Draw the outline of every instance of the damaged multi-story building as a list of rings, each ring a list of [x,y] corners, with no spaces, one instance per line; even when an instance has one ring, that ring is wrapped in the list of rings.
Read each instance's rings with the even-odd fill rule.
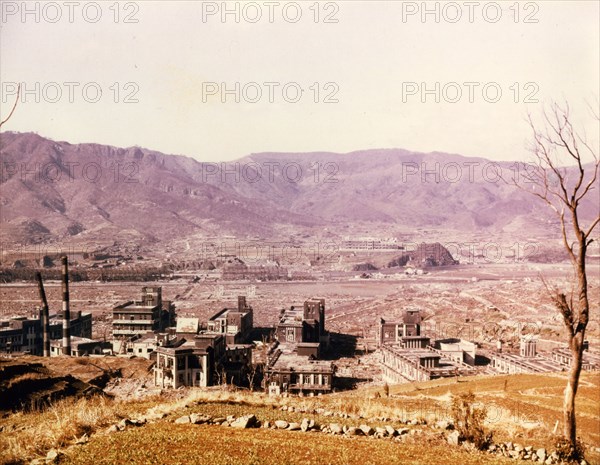
[[[283,310],[275,329],[276,344],[272,347],[267,360],[264,383],[266,391],[272,395],[279,395],[288,393],[304,395],[312,395],[330,392],[334,387],[335,366],[331,361],[319,360],[329,344],[329,335],[325,328],[325,299],[314,299],[305,301],[303,307],[298,308],[292,307],[288,310]]]
[[[500,373],[512,374],[523,373],[541,373],[565,371],[568,369],[572,360],[572,356],[570,352],[566,347],[553,349],[550,357],[538,353],[537,348],[537,339],[531,336],[521,337],[519,348],[519,353],[509,353],[503,351],[502,343],[500,341],[495,352],[491,354],[491,367],[496,371]],[[600,368],[600,356],[589,351],[589,343],[584,346],[584,353],[582,357],[582,370],[592,370]]]
[[[163,332],[175,324],[175,308],[172,302],[162,299],[162,287],[142,287],[141,301],[128,301],[120,304],[114,307],[112,312],[113,316],[112,327],[113,325],[113,338],[119,340],[125,339],[125,340],[151,332]]]
[[[243,344],[249,339],[253,326],[253,308],[248,305],[244,296],[239,296],[237,308],[226,308],[216,313],[207,323],[207,330],[201,330],[199,320],[195,318],[186,318],[178,319],[174,339],[156,347],[151,357],[156,359],[154,370],[154,385],[164,388],[177,388],[181,386],[205,387],[220,383],[245,384],[246,376],[252,365],[252,344]]]
[[[430,338],[421,334],[421,326],[422,318],[419,310],[407,310],[401,320],[390,321],[381,318],[379,323],[378,340],[381,357],[381,365],[383,377],[386,382],[397,383],[403,383],[409,381],[424,381],[444,377],[475,374],[475,349],[474,344],[459,340],[444,340],[436,341],[432,344]]]
[[[155,352],[156,362],[154,369],[154,385],[163,388],[177,388],[181,386],[188,386],[203,387],[213,385],[218,377],[217,365],[224,358],[226,346],[224,337],[219,335],[196,335],[191,338],[182,338],[167,346],[158,347]]]
[[[238,296],[238,303],[236,308],[225,308],[210,317],[207,323],[207,332],[211,333],[224,335],[227,345],[244,343],[248,341],[251,332],[253,328],[253,308],[247,304],[246,296]]]
[[[34,355],[43,355],[43,318],[42,311],[40,308],[35,316],[29,317],[25,316],[15,317],[5,320],[0,320],[0,352],[13,353],[26,353]],[[70,326],[71,336],[83,338],[92,338],[92,314],[78,311],[70,313]],[[63,317],[62,313],[49,314],[49,332],[50,340],[62,343],[63,331]]]
[[[108,341],[96,340],[85,337],[71,336],[71,356],[80,357],[94,355],[109,355],[113,353],[112,349],[113,347],[112,343]],[[62,340],[58,339],[50,340],[50,356],[54,357],[63,355],[62,351],[63,347]]]

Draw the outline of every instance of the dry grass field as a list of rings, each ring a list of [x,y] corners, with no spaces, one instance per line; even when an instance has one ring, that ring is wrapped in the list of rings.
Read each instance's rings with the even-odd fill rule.
[[[560,375],[517,375],[497,377],[479,377],[466,380],[438,380],[390,387],[390,397],[382,397],[382,387],[361,388],[355,391],[311,398],[270,398],[261,393],[215,389],[205,390],[171,391],[168,397],[158,396],[127,402],[99,398],[61,401],[44,412],[14,414],[0,420],[0,464],[17,464],[44,455],[49,448],[57,448],[65,452],[60,463],[77,464],[151,464],[396,464],[505,464],[514,462],[487,454],[469,452],[462,448],[448,446],[442,432],[433,430],[427,434],[407,436],[405,441],[399,442],[383,439],[362,438],[259,429],[240,430],[213,425],[179,425],[171,423],[174,418],[194,412],[216,417],[237,416],[252,413],[262,422],[280,419],[299,422],[303,418],[311,418],[320,424],[336,422],[349,425],[364,423],[374,426],[388,424],[397,427],[402,419],[449,419],[448,406],[452,395],[471,390],[488,408],[487,427],[492,430],[496,441],[512,441],[527,445],[552,449],[554,423],[561,418],[560,409],[564,377]],[[600,404],[600,373],[583,373],[578,400],[579,433],[588,445],[587,463],[600,463],[598,412]],[[157,422],[108,434],[106,428],[124,418],[135,418],[148,412],[162,412],[168,415]],[[351,415],[346,419],[334,418],[317,410]],[[86,433],[90,439],[85,445],[70,445]],[[294,406],[296,411],[280,411],[281,406]]]
[[[509,460],[492,457],[482,453],[471,454],[458,448],[450,448],[441,440],[424,443],[417,440],[401,444],[390,441],[373,440],[368,438],[350,438],[317,434],[306,437],[306,433],[258,429],[254,430],[233,430],[215,426],[201,426],[172,425],[165,423],[158,423],[145,428],[143,435],[137,430],[130,430],[118,436],[104,436],[68,455],[64,463],[73,465],[129,463],[136,464],[209,464],[214,465],[303,464],[307,465],[342,464],[356,465],[385,464],[444,465],[451,463],[470,465],[493,465],[510,464]]]

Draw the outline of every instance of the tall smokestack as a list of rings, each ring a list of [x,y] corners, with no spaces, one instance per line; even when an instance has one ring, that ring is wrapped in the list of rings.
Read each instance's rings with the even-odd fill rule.
[[[70,320],[69,294],[68,277],[68,261],[67,256],[62,256],[62,313],[63,321],[62,330],[63,334],[62,349],[62,355],[71,356]]]
[[[43,357],[50,357],[50,347],[49,324],[49,310],[46,296],[43,284],[41,273],[37,272],[36,276],[38,284],[38,288],[40,299],[42,306],[42,317],[41,322],[43,334]]]

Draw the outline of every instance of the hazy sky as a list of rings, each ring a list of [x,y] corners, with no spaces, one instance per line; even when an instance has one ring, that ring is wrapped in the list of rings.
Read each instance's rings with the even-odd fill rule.
[[[589,119],[586,102],[598,107],[600,58],[599,1],[477,2],[404,2],[400,1],[276,2],[25,2],[2,1],[0,44],[1,117],[6,117],[14,100],[15,83],[22,82],[25,92],[6,130],[33,131],[53,139],[127,146],[138,145],[169,153],[186,154],[201,160],[228,160],[263,151],[325,151],[346,152],[360,149],[397,147],[420,151],[441,151],[506,160],[523,159],[529,131],[524,121],[527,110],[537,112],[542,102],[568,99],[579,121],[592,135],[598,126]]]

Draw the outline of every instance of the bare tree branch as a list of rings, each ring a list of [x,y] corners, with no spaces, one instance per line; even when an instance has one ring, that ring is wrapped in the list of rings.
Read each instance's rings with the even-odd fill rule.
[[[548,111],[542,111],[543,129],[539,131],[530,114],[527,119],[533,135],[532,145],[530,149],[534,156],[534,171],[526,170],[523,178],[526,185],[513,178],[511,184],[543,201],[558,217],[562,242],[570,258],[573,268],[573,278],[571,282],[571,290],[568,295],[556,288],[552,288],[542,279],[547,291],[563,320],[572,357],[563,405],[564,421],[564,434],[575,450],[576,440],[575,399],[579,383],[579,378],[582,367],[583,347],[586,328],[589,321],[589,306],[586,261],[587,248],[592,241],[591,235],[594,229],[600,222],[600,214],[593,217],[588,225],[584,226],[579,204],[595,188],[598,180],[600,161],[598,155],[586,139],[577,132],[572,123],[568,103],[563,106],[553,103]],[[587,168],[582,152],[588,152],[594,161],[591,169]],[[569,169],[561,160],[561,155],[575,165]],[[598,120],[598,113],[593,111],[594,118]]]
[[[19,83],[17,91],[17,95],[15,101],[15,102],[10,113],[9,114],[4,120],[0,121],[0,127],[4,124],[10,119],[14,112],[17,106],[19,99],[20,94],[21,84]]]

